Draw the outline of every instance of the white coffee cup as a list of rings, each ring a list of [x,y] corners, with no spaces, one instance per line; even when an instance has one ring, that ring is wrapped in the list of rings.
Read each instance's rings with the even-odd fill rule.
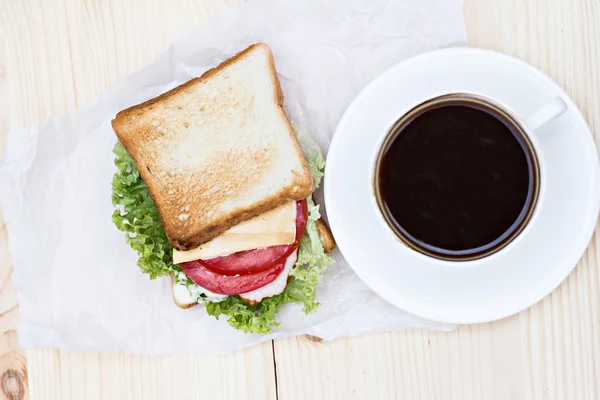
[[[567,104],[559,97],[542,105],[526,119],[519,118],[497,102],[482,95],[471,93],[449,93],[424,100],[404,114],[392,125],[380,143],[380,149],[375,155],[373,173],[373,198],[380,215],[380,220],[397,236],[400,241],[411,249],[426,256],[448,261],[470,261],[488,257],[500,251],[519,237],[536,215],[535,211],[538,201],[543,201],[543,183],[545,166],[536,137],[538,131],[567,110]],[[380,184],[382,162],[388,147],[400,135],[402,130],[422,115],[433,109],[458,104],[483,110],[510,127],[510,132],[517,137],[523,148],[528,167],[529,179],[528,193],[521,211],[510,227],[492,241],[477,247],[460,250],[452,250],[441,248],[416,238],[396,221],[385,204]]]
[[[479,323],[502,318],[524,309],[548,294],[563,281],[580,259],[594,231],[600,207],[600,165],[592,134],[577,106],[563,89],[540,71],[518,59],[488,50],[459,48],[440,50],[416,56],[389,69],[365,88],[350,105],[339,123],[328,151],[324,182],[325,205],[331,229],[345,259],[359,277],[375,292],[392,304],[413,314],[433,320],[456,323]],[[505,247],[486,257],[460,262],[432,257],[408,247],[391,229],[379,210],[374,191],[374,167],[383,142],[393,124],[416,106],[436,97],[459,93],[479,96],[493,102],[514,118],[524,131],[536,152],[540,173],[539,192],[535,209],[524,229]]]

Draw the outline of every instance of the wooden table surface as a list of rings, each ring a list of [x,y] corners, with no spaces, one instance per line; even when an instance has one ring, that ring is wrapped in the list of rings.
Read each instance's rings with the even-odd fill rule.
[[[297,399],[527,399],[600,399],[600,283],[597,233],[575,271],[555,292],[530,309],[500,322],[462,327],[450,333],[415,331],[382,333],[321,343],[306,337],[280,339],[223,357],[189,356],[133,356],[119,352],[105,353],[82,353],[54,350],[20,350],[14,329],[18,313],[15,291],[10,282],[11,269],[6,229],[2,223],[0,233],[0,396],[9,399]],[[163,0],[133,1],[106,0],[86,1],[0,0],[0,144],[10,126],[28,125],[85,106],[118,79],[142,67],[167,47],[171,40],[239,1]],[[600,133],[600,0],[464,0],[470,44],[498,50],[520,57],[545,71],[563,86],[583,111],[598,141]]]

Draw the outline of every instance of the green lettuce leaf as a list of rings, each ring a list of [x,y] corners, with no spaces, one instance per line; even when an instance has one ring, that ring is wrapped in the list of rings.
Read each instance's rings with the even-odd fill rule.
[[[309,196],[308,201],[309,216],[305,232],[298,250],[298,259],[290,274],[287,286],[281,294],[265,299],[256,305],[250,305],[242,301],[239,296],[230,296],[221,302],[205,302],[207,313],[217,318],[223,316],[228,317],[228,323],[236,329],[249,333],[265,334],[271,332],[272,328],[279,325],[275,317],[283,304],[296,303],[303,305],[303,311],[307,314],[315,310],[319,305],[316,299],[317,286],[322,278],[322,274],[333,261],[325,253],[316,228],[316,222],[320,217],[318,205]],[[117,143],[113,150],[116,155],[115,161],[118,171],[114,174],[112,201],[117,207],[113,215],[113,223],[122,231],[127,232],[126,239],[129,244],[139,255],[138,264],[142,272],[149,274],[151,279],[181,271],[180,267],[172,262],[172,247],[168,241],[156,208],[144,184],[134,163],[121,144]],[[316,187],[321,183],[325,161],[319,146],[310,136],[304,128],[298,129],[298,137],[308,162]],[[188,279],[187,285],[196,285]]]
[[[155,205],[132,159],[118,141],[113,150],[116,156],[115,161],[118,170],[113,177],[112,186],[112,203],[118,208],[113,212],[112,220],[119,230],[127,233],[126,242],[139,254],[138,265],[143,273],[149,274],[151,279],[167,275],[174,271],[180,271],[179,266],[174,265],[172,261],[172,247],[167,238]]]

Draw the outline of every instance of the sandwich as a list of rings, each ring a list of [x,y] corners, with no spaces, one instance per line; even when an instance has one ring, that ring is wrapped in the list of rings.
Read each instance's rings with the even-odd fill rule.
[[[114,149],[117,171],[112,181],[113,221],[118,229],[125,232],[127,243],[139,253],[138,265],[150,278],[169,277],[174,303],[183,309],[203,304],[210,315],[227,317],[230,325],[245,332],[266,333],[278,324],[275,317],[281,306],[287,303],[300,303],[307,314],[317,308],[316,288],[331,258],[327,254],[336,245],[311,195],[321,182],[324,158],[319,147],[303,128],[294,129],[282,107],[283,100],[271,50],[265,43],[253,45],[200,76],[153,99],[119,112],[111,123],[118,140]]]

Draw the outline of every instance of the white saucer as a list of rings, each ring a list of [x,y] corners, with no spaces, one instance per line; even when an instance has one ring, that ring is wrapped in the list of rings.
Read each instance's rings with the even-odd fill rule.
[[[584,252],[596,225],[600,203],[600,172],[597,152],[590,130],[575,104],[557,84],[541,72],[520,60],[492,51],[473,49],[447,49],[424,54],[400,63],[383,74],[362,91],[348,108],[338,126],[328,153],[324,187],[329,222],[341,252],[357,274],[372,290],[397,307],[424,318],[451,323],[475,323],[491,321],[512,315],[534,304],[552,291],[566,278]],[[546,201],[538,205],[537,216],[519,238],[494,256],[471,262],[451,262],[436,260],[422,255],[403,245],[383,222],[373,199],[373,171],[375,155],[387,130],[401,115],[426,99],[453,92],[468,92],[482,95],[500,102],[517,116],[525,117],[555,97],[561,97],[569,107],[565,113],[536,132],[540,154],[547,166],[541,190],[545,191]]]

